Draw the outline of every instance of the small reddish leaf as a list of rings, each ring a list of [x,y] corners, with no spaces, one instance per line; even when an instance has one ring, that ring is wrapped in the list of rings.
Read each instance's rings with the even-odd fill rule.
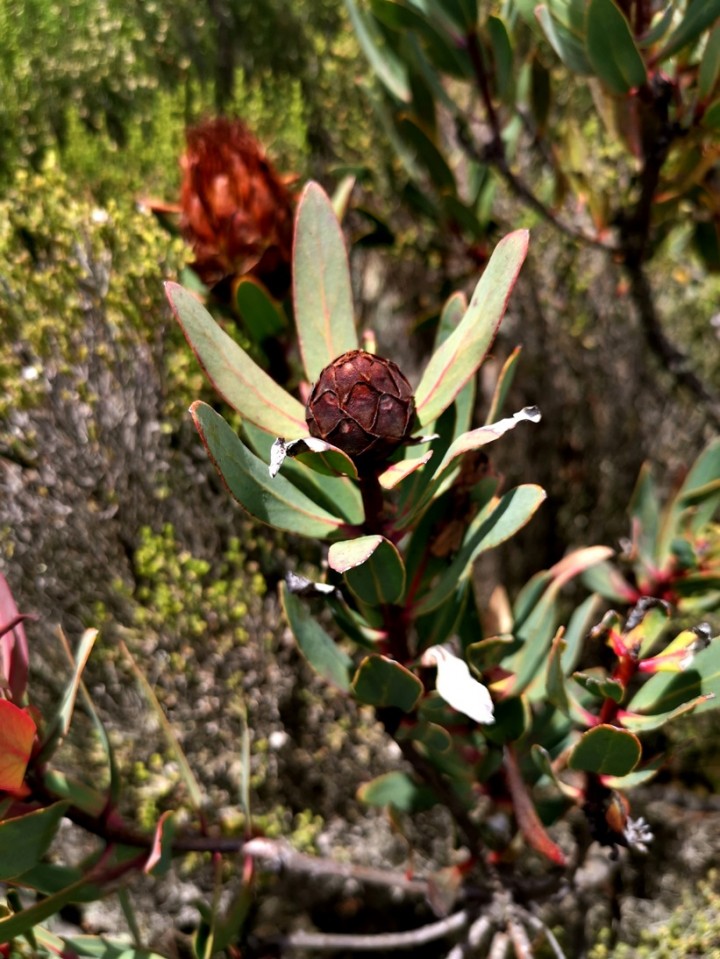
[[[20,615],[6,578],[0,574],[0,678],[4,678],[9,687],[12,699],[16,702],[21,701],[27,684],[28,664],[28,646],[22,620],[28,617]]]
[[[27,711],[5,700],[0,700],[0,791],[16,793],[22,792],[23,781],[32,750],[33,741],[36,733],[36,725]]]
[[[163,875],[169,867],[172,856],[172,841],[176,830],[176,826],[172,810],[166,810],[160,817],[156,825],[152,847],[144,868],[145,874]]]
[[[513,807],[519,828],[529,845],[552,862],[562,866],[566,866],[566,858],[563,852],[550,837],[540,819],[520,770],[516,755],[512,747],[508,745],[504,750],[504,763],[507,782],[513,803]]]

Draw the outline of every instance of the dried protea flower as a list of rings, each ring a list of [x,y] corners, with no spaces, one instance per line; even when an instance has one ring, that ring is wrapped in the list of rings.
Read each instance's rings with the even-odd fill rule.
[[[294,200],[286,185],[266,157],[259,143],[240,121],[217,117],[187,130],[187,150],[181,161],[183,176],[181,196],[182,215],[181,228],[184,236],[192,245],[195,255],[194,268],[207,285],[214,286],[224,279],[251,273],[259,278],[275,296],[282,297],[287,291],[290,279]]]
[[[306,421],[311,435],[320,438],[344,451],[363,469],[379,464],[409,438],[414,420],[415,405],[411,386],[394,362],[361,350],[352,350],[341,355],[323,369],[315,385],[306,407]]]

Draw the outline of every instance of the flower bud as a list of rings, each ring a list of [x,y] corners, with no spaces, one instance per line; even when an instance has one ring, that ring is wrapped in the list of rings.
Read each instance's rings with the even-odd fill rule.
[[[342,450],[362,468],[380,463],[409,438],[413,425],[415,405],[411,386],[394,362],[360,350],[352,350],[341,355],[322,370],[306,406],[306,421],[311,435],[320,438]]]
[[[260,144],[240,121],[219,117],[187,130],[187,149],[181,161],[183,174],[181,198],[182,213],[181,228],[185,239],[192,245],[195,256],[193,267],[206,285],[213,286],[228,277],[240,277],[250,272],[263,282],[274,296],[281,298],[287,291],[290,275],[294,199],[266,156]]]

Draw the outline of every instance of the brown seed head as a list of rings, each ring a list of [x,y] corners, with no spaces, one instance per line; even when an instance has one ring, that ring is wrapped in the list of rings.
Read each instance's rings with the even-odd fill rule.
[[[278,297],[283,296],[289,284],[292,240],[294,198],[266,157],[260,144],[240,121],[217,117],[189,129],[186,134],[187,149],[180,162],[183,174],[181,194],[182,217],[181,226],[184,237],[192,245],[196,258],[193,266],[205,283],[212,286],[227,278],[253,273]]]
[[[379,464],[408,439],[412,429],[415,410],[414,398],[410,384],[394,362],[361,350],[352,350],[341,355],[323,369],[314,387],[306,408],[306,421],[311,435],[320,438],[344,451],[362,468]]]

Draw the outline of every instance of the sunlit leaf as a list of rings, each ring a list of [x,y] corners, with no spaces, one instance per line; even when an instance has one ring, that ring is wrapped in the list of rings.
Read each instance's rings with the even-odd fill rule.
[[[355,326],[349,269],[343,235],[330,200],[318,184],[311,181],[305,188],[298,204],[293,251],[293,297],[299,345],[307,378],[311,382],[315,382],[323,368],[344,352],[359,348]]]
[[[503,667],[513,675],[499,685],[506,694],[517,694],[525,689],[543,668],[547,652],[558,625],[559,612],[557,603],[559,591],[564,585],[587,569],[612,555],[612,550],[606,547],[590,547],[574,551],[560,561],[550,570],[533,578],[527,585],[514,610],[516,620],[514,630],[516,640],[522,644],[521,648],[501,663]],[[537,688],[533,687],[531,698],[536,695]]]
[[[467,310],[460,324],[430,359],[415,393],[418,420],[426,428],[449,406],[463,387],[475,374],[491,345],[506,309],[509,298],[527,252],[529,237],[527,230],[519,230],[505,237],[497,246],[474,292]]]
[[[706,704],[711,708],[717,708],[713,694],[704,694],[682,704],[671,710],[661,713],[643,714],[630,711],[620,711],[619,718],[624,727],[637,733],[649,732],[661,728],[671,721],[694,710]]]
[[[318,506],[281,475],[271,479],[266,464],[260,461],[243,443],[223,418],[210,407],[200,401],[192,405],[191,412],[197,429],[210,457],[229,491],[247,512],[269,525],[306,536],[324,538],[343,528],[344,523]]]
[[[273,435],[292,439],[305,435],[307,431],[303,406],[272,380],[216,322],[195,296],[177,284],[167,282],[166,292],[172,308],[189,343],[208,378],[222,398],[245,418]]]
[[[545,491],[539,486],[527,484],[515,488],[489,504],[469,525],[460,550],[438,582],[416,605],[417,614],[424,614],[438,607],[453,594],[459,583],[467,580],[471,573],[472,565],[479,555],[507,540],[527,524],[546,497]]]
[[[84,632],[78,644],[77,652],[71,663],[73,667],[73,671],[70,681],[66,687],[58,710],[45,731],[41,748],[39,754],[39,759],[46,760],[52,755],[62,740],[66,737],[69,730],[82,677],[85,667],[98,635],[98,630],[90,629]]]
[[[433,450],[429,451],[420,456],[401,460],[387,468],[378,478],[379,482],[383,489],[388,490],[394,489],[397,486],[406,478],[429,462],[433,455]]]
[[[0,700],[0,792],[18,793],[22,788],[23,781],[32,750],[33,743],[36,732],[36,724],[27,711],[6,700]]]
[[[333,544],[328,553],[328,564],[330,568],[344,574],[350,589],[358,599],[375,607],[399,602],[405,590],[405,567],[400,553],[390,541],[379,535],[369,535]]]
[[[711,693],[715,698],[699,704],[696,711],[701,712],[720,707],[720,639],[715,638],[707,648],[696,654],[690,667],[681,673],[659,672],[652,676],[642,685],[628,705],[628,709],[634,712],[652,714],[671,711],[700,696]]]

